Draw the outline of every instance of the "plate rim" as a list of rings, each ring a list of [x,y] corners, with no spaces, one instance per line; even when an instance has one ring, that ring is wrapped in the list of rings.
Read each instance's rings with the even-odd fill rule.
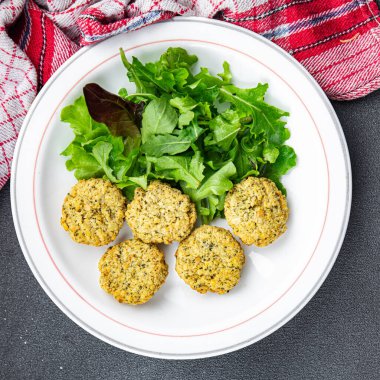
[[[350,215],[352,198],[352,176],[349,152],[342,127],[332,106],[326,95],[312,76],[297,60],[277,45],[258,34],[238,26],[218,20],[192,16],[188,17],[178,16],[172,19],[164,21],[157,24],[176,22],[193,22],[211,24],[246,34],[265,43],[296,65],[297,69],[304,74],[311,84],[317,91],[331,118],[336,129],[343,152],[345,168],[345,174],[347,179],[346,200],[344,215],[339,237],[323,273],[304,299],[282,319],[272,326],[258,335],[241,342],[226,347],[203,352],[180,354],[169,354],[137,348],[118,342],[89,326],[64,305],[48,286],[33,262],[20,227],[16,201],[16,177],[12,174],[16,172],[20,150],[27,125],[41,99],[59,75],[74,61],[89,50],[98,45],[96,44],[82,48],[65,62],[53,75],[48,81],[34,100],[23,122],[15,148],[11,172],[11,203],[13,219],[17,236],[24,256],[33,274],[44,291],[57,306],[62,311],[74,322],[91,334],[108,343],[121,349],[151,357],[171,359],[193,359],[210,357],[220,355],[243,348],[264,338],[280,328],[296,315],[306,305],[319,289],[332,269],[344,240]]]

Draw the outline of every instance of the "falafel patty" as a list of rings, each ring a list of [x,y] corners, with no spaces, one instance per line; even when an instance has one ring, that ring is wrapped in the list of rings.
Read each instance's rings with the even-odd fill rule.
[[[200,293],[205,293],[209,291],[221,294],[227,293],[239,282],[241,270],[245,262],[245,256],[242,248],[229,231],[222,228],[208,225],[203,225],[195,230],[190,236],[180,243],[176,253],[176,270],[179,276],[192,288]]]
[[[227,222],[232,228],[234,233],[241,239],[243,243],[249,245],[253,244],[259,247],[263,247],[269,245],[285,232],[287,228],[286,224],[289,213],[286,198],[276,186],[274,182],[266,178],[248,177],[240,183],[234,186],[227,195],[225,200],[224,211]]]
[[[162,243],[169,244],[175,241],[180,241],[187,237],[191,232],[196,221],[196,209],[190,198],[179,190],[174,188],[167,184],[159,181],[152,181],[145,192],[141,187],[136,189],[133,201],[128,205],[126,213],[126,221],[132,230],[135,237],[147,243]]]
[[[125,199],[120,190],[109,181],[98,178],[82,180],[75,184],[65,198],[62,208],[61,224],[64,229],[69,232],[72,239],[76,242],[94,246],[99,246],[106,245],[115,240],[123,224],[125,213]]]
[[[168,268],[164,259],[164,255],[156,245],[144,243],[138,240],[127,240],[108,249],[100,259],[98,266],[100,273],[100,286],[108,293],[114,296],[117,301],[135,305],[144,303],[151,299],[155,293],[164,283],[168,273]]]

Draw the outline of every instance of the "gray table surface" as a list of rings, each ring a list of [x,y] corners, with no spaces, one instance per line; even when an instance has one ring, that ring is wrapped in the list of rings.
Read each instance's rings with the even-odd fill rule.
[[[190,361],[171,361],[152,359],[124,352],[105,343],[85,332],[61,312],[46,295],[33,276],[22,254],[13,227],[8,183],[0,194],[0,379],[171,379],[229,379],[346,379],[370,380],[380,379],[380,145],[380,90],[365,98],[351,102],[333,103],[344,130],[351,156],[353,175],[353,204],[347,235],[336,263],[327,279],[316,295],[296,317],[270,336],[251,346],[233,353],[209,359]]]

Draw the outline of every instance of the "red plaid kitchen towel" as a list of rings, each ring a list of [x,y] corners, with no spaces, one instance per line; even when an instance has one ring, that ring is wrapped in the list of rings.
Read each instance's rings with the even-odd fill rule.
[[[82,46],[94,43],[119,33],[126,32],[178,15],[194,15],[217,18],[257,32],[281,46],[302,63],[316,79],[331,99],[348,100],[363,96],[380,87],[380,12],[374,0],[153,0],[28,0],[2,0],[0,6],[0,189],[9,178],[14,146],[22,121],[39,89],[62,63]]]

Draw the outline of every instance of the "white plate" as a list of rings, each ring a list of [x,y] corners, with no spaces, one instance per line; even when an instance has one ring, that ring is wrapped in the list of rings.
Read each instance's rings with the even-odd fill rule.
[[[331,269],[342,243],[348,221],[351,197],[351,176],[348,151],[340,125],[329,102],[317,84],[294,59],[266,39],[245,30],[219,22],[196,18],[180,18],[158,24],[127,34],[119,35],[97,45],[82,49],[64,64],[43,88],[27,115],[19,137],[14,159],[11,187],[14,222],[23,252],[34,274],[48,295],[72,320],[89,332],[107,342],[123,349],[148,356],[178,359],[214,356],[241,348],[259,340],[279,328],[297,313],[315,293]],[[199,294],[191,290],[176,274],[174,268],[174,246],[166,248],[166,256],[170,272],[166,283],[149,303],[136,307],[120,304],[98,287],[97,263],[105,249],[84,246],[74,243],[60,225],[61,204],[65,195],[76,181],[65,168],[65,160],[59,154],[73,137],[70,127],[59,122],[60,110],[81,94],[82,87],[89,82],[96,82],[112,92],[124,86],[132,90],[117,51],[121,45],[129,58],[133,54],[144,61],[156,59],[170,46],[180,46],[199,56],[200,64],[220,73],[223,60],[229,61],[236,84],[248,87],[261,82],[269,82],[268,101],[290,112],[288,123],[292,136],[289,142],[298,153],[298,166],[284,178],[291,212],[287,232],[274,244],[264,249],[245,247],[247,260],[240,284],[227,295]],[[130,231],[126,225],[116,241],[131,237]],[[223,219],[216,224],[227,227]]]

